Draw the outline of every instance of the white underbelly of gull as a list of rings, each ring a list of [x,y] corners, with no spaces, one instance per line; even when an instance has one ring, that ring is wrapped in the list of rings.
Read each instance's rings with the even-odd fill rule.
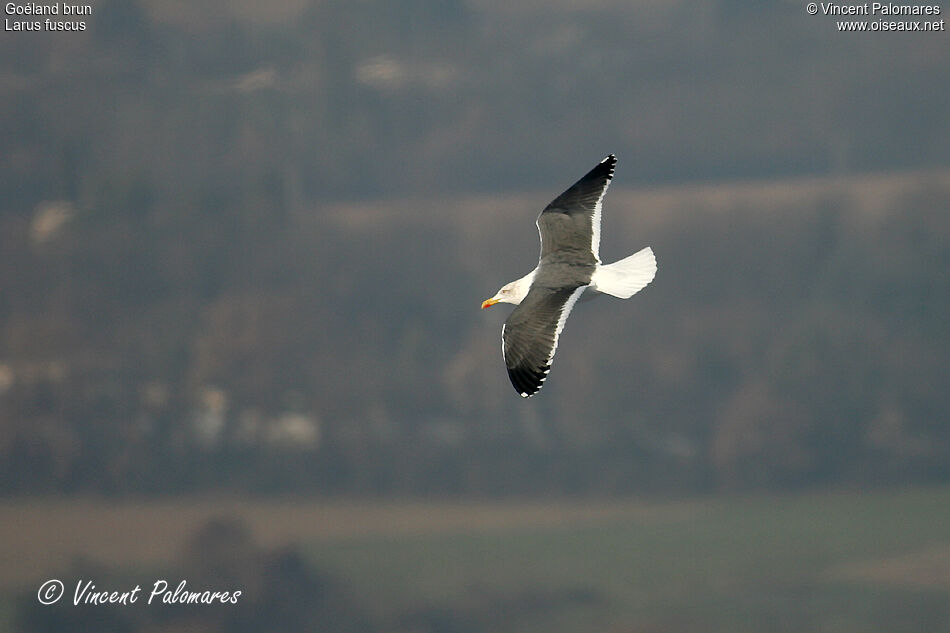
[[[601,265],[599,254],[602,201],[614,172],[616,157],[611,154],[547,206],[539,215],[537,221],[541,243],[539,262],[536,268],[523,277],[504,286],[492,297],[481,304],[483,309],[500,302],[514,304],[518,307],[510,314],[502,328],[502,350],[511,384],[522,397],[528,398],[540,390],[549,373],[560,335],[574,305],[585,291],[627,299],[653,281],[658,266],[650,247],[611,264]]]

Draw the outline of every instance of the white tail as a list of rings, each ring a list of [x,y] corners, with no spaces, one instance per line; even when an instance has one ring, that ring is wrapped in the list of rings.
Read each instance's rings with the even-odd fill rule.
[[[656,260],[653,251],[649,246],[634,254],[611,264],[599,266],[593,274],[590,287],[595,291],[626,299],[641,290],[653,280],[657,270]]]

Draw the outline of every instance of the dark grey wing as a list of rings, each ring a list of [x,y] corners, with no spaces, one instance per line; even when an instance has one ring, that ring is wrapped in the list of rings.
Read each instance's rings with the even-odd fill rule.
[[[537,220],[541,241],[541,260],[550,253],[563,250],[571,252],[575,259],[590,254],[593,262],[599,262],[599,249],[602,199],[613,175],[617,160],[611,153],[582,178],[554,200],[542,211]]]
[[[560,334],[572,308],[587,286],[557,288],[533,287],[525,298],[509,316],[502,329],[502,349],[510,380],[516,391],[523,397],[528,398],[540,389],[549,372]]]

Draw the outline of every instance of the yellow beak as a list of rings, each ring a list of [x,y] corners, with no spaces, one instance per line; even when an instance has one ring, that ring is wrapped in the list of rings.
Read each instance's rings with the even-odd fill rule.
[[[481,308],[484,309],[494,305],[499,302],[497,299],[492,298],[492,299],[485,300],[481,305]]]

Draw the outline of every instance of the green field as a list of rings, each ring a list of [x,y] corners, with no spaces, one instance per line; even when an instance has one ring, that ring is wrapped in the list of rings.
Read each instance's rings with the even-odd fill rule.
[[[816,494],[777,498],[713,499],[693,504],[688,511],[612,520],[596,525],[535,527],[496,531],[459,530],[449,534],[362,537],[314,544],[309,551],[316,564],[336,571],[385,618],[416,609],[418,617],[440,622],[445,631],[549,632],[608,631],[765,632],[770,631],[913,632],[950,631],[950,489],[920,491]]]
[[[339,589],[324,594],[351,606],[325,613],[364,614],[371,627],[345,629],[410,633],[584,633],[903,632],[924,633],[950,630],[950,487],[870,492],[843,491],[789,495],[711,497],[673,501],[570,499],[518,501],[168,498],[160,500],[52,499],[8,500],[0,504],[0,555],[4,600],[0,601],[0,631],[14,631],[14,604],[31,606],[39,581],[56,576],[71,584],[80,575],[69,563],[77,559],[98,563],[100,585],[123,577],[140,583],[161,573],[190,578],[199,569],[187,544],[195,531],[214,517],[231,517],[256,544],[223,551],[224,560],[246,560],[291,546],[314,571]],[[243,608],[254,610],[254,593],[267,594],[267,576],[252,572],[238,580],[250,595]],[[269,588],[280,597],[297,586],[293,573],[287,583]],[[304,603],[319,599],[308,589],[292,599]],[[229,631],[227,620],[220,620],[206,631]],[[228,610],[200,611],[196,614],[221,618]],[[77,612],[64,608],[67,622]],[[153,630],[138,625],[121,630]],[[288,613],[293,600],[277,610]],[[41,630],[60,631],[59,624]]]

